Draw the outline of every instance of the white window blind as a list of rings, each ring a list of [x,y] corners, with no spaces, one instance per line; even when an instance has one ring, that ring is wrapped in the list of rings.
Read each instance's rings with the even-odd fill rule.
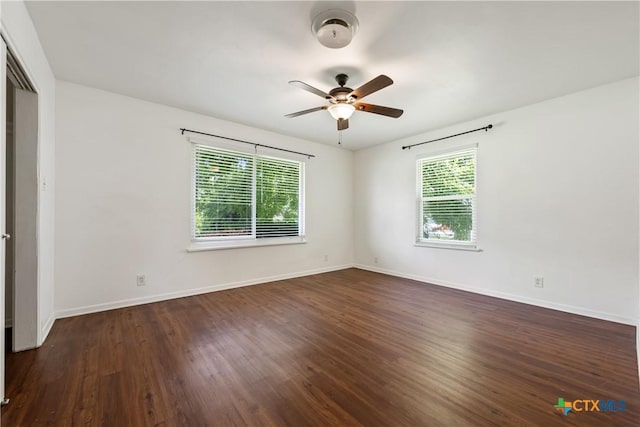
[[[474,147],[440,155],[423,158],[417,161],[418,201],[418,219],[417,242],[423,242],[447,245],[476,245],[476,148]]]
[[[301,189],[301,164],[294,161],[264,157],[257,157],[256,196],[256,238],[271,237],[296,236],[300,235],[300,228],[299,219],[301,211],[300,197]]]
[[[194,145],[194,193],[192,213],[193,233],[194,240],[252,239],[302,236],[303,205],[302,200],[302,184],[303,166],[301,162],[251,154],[202,145]]]

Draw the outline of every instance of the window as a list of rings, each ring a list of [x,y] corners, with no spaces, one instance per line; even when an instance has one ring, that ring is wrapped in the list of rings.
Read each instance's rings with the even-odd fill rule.
[[[194,191],[192,213],[192,237],[195,242],[267,239],[274,239],[298,237],[298,242],[303,235],[303,176],[304,166],[302,162],[194,144]]]
[[[422,158],[417,161],[418,229],[416,243],[446,247],[472,249],[476,247],[476,147],[445,153],[444,154]]]

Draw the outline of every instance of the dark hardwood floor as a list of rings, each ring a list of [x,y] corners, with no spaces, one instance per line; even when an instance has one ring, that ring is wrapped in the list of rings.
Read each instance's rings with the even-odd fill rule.
[[[577,316],[354,269],[340,271],[72,318],[57,320],[47,341],[40,349],[8,355],[6,368],[9,405],[2,408],[2,426],[71,425],[108,426],[222,426],[245,425],[320,426],[343,425],[390,426],[639,426],[639,396],[634,327]],[[626,400],[624,412],[570,412],[566,417],[553,408],[558,399]]]

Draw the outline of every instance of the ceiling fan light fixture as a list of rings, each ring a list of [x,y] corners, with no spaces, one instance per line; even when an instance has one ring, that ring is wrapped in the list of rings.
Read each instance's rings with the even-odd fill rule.
[[[353,38],[358,28],[359,23],[356,17],[352,14],[346,11],[337,9],[331,9],[317,15],[312,22],[312,32],[321,44],[327,47],[335,49],[341,48],[347,46]]]
[[[342,119],[349,119],[355,110],[355,108],[352,104],[342,103],[333,104],[327,108],[332,117],[337,120]]]

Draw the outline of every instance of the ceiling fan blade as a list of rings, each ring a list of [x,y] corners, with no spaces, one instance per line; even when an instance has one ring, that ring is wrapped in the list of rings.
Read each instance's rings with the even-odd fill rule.
[[[313,112],[327,109],[327,106],[320,106],[322,107],[317,107],[305,110],[292,113],[285,115],[285,117],[291,118],[296,117]]]
[[[301,81],[295,80],[291,81],[288,82],[288,83],[298,87],[309,92],[317,95],[326,99],[334,99],[334,97],[320,90],[305,83]]]
[[[348,119],[338,119],[337,122],[337,130],[339,131],[348,129],[349,125],[349,123]]]
[[[394,118],[398,118],[403,114],[403,110],[394,108],[364,103],[355,103],[354,105],[357,111],[361,111],[371,113],[382,115]]]
[[[393,80],[385,75],[379,75],[379,76],[364,84],[350,93],[349,97],[350,96],[360,99],[364,98],[364,97],[393,84]]]

